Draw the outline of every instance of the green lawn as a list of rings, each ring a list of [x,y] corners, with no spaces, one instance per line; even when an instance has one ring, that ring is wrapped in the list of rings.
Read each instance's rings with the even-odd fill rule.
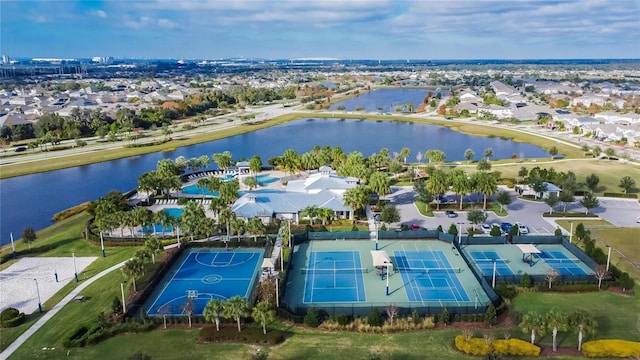
[[[603,339],[620,339],[638,341],[640,332],[640,292],[636,291],[636,295],[632,297],[623,296],[604,291],[575,294],[559,293],[528,293],[517,296],[513,301],[515,309],[523,313],[530,311],[536,311],[542,314],[551,309],[569,313],[578,310],[583,310],[593,315],[599,324],[598,332],[594,338]],[[577,336],[569,332],[559,336],[560,345],[565,346],[577,345]],[[541,344],[551,344],[551,336],[547,335],[541,340]],[[520,331],[517,337],[527,339]]]
[[[599,239],[603,240],[636,264],[640,264],[640,239],[639,235],[640,230],[637,228],[618,228],[616,229],[592,229],[592,238],[596,240],[596,245],[602,248],[606,252],[606,245]],[[616,252],[612,251],[611,263],[623,270],[628,272],[637,279],[640,279],[640,270],[634,267],[625,260],[620,257]]]
[[[107,257],[102,259],[100,247],[92,244],[83,239],[81,233],[89,217],[87,213],[82,213],[57,223],[37,232],[37,239],[32,245],[32,250],[36,252],[27,256],[60,257],[71,257],[71,252],[75,252],[76,256],[94,256],[99,257],[79,274],[80,283],[73,282],[69,283],[43,304],[44,311],[49,310],[68,294],[85,280],[105,269],[132,257],[137,249],[136,247],[109,247],[105,249]],[[28,323],[14,328],[2,329],[0,339],[0,350],[3,350],[39,318],[39,314],[33,314],[29,316]],[[16,245],[19,260],[21,251],[27,249],[27,245],[17,240]],[[2,247],[2,254],[11,253],[10,245]],[[10,260],[3,264],[0,268],[5,269],[16,261]]]

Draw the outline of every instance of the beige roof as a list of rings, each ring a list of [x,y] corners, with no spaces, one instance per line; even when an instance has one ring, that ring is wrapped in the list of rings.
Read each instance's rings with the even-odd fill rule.
[[[535,253],[535,254],[540,253],[542,252],[538,249],[537,249],[535,245],[531,244],[517,244],[516,246],[525,254]]]
[[[371,254],[373,261],[373,265],[374,267],[385,266],[392,266],[392,263],[390,258],[386,252],[387,251],[379,250],[373,250],[372,249]]]

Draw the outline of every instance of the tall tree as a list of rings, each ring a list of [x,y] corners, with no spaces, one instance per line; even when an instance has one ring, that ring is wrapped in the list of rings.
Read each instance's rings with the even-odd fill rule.
[[[496,196],[496,200],[500,205],[503,212],[504,210],[504,206],[511,204],[512,200],[511,196],[508,191],[503,190],[497,193],[499,194]]]
[[[398,210],[394,205],[388,204],[382,209],[382,211],[380,215],[380,220],[384,223],[392,223],[399,222],[401,218]]]
[[[217,299],[211,299],[206,305],[204,309],[203,314],[206,320],[211,322],[215,322],[216,326],[216,330],[219,331],[220,319],[222,315],[224,308],[224,301]]]
[[[555,158],[555,157],[559,152],[556,146],[551,146],[547,151],[549,155],[550,155],[552,160]]]
[[[260,157],[261,156],[254,155],[249,161],[249,169],[252,175],[256,176],[262,169],[262,161]]]
[[[526,178],[529,172],[527,168],[523,166],[522,166],[519,171],[518,173],[518,177],[522,179],[523,182]]]
[[[486,210],[487,206],[487,200],[489,196],[495,194],[497,191],[497,182],[495,178],[492,174],[481,172],[479,172],[474,174],[472,178],[473,182],[477,191],[481,192],[484,196],[483,210]]]
[[[487,171],[491,170],[492,167],[491,162],[485,159],[482,159],[478,161],[477,166],[477,170],[480,171]]]
[[[568,316],[564,313],[553,310],[550,310],[545,317],[545,322],[547,329],[551,331],[552,335],[552,349],[555,353],[557,350],[557,335],[558,331],[568,331]]]
[[[592,174],[586,177],[585,182],[586,187],[593,193],[597,191],[599,183],[599,176],[594,173],[592,173]]]
[[[407,158],[411,155],[410,149],[406,147],[405,147],[401,149],[400,154],[399,156],[403,159],[403,163],[405,163],[407,162]]]
[[[472,149],[468,148],[470,149],[466,149],[464,153],[464,156],[468,163],[471,163],[472,160],[475,156],[475,154]]]
[[[267,301],[261,301],[256,304],[251,313],[252,317],[256,322],[262,326],[263,330],[263,334],[267,335],[266,334],[266,325],[275,319],[275,312],[271,308]]]
[[[335,214],[335,213],[332,209],[328,208],[319,208],[318,211],[318,216],[321,220],[323,226],[327,224],[327,222],[331,220]]]
[[[536,312],[528,312],[523,315],[522,320],[519,326],[525,334],[531,332],[531,344],[535,344],[536,337],[539,336],[541,337],[545,335],[546,332],[545,319],[543,316]]]
[[[570,314],[568,319],[569,325],[578,335],[578,351],[581,351],[581,348],[584,334],[593,335],[595,334],[597,330],[598,324],[595,320],[592,315],[582,310],[578,310],[571,314]]]
[[[31,248],[31,243],[35,241],[37,238],[36,232],[34,228],[30,226],[26,226],[22,231],[21,235],[23,242],[27,244],[29,248],[30,250]]]
[[[446,154],[440,150],[436,149],[430,149],[425,152],[425,157],[429,159],[429,161],[434,163],[437,165],[444,161],[445,157],[446,159]]]
[[[477,209],[472,209],[467,212],[467,220],[472,223],[474,227],[480,224],[485,222],[488,216],[484,211]]]
[[[221,153],[215,153],[212,155],[212,159],[217,165],[219,169],[225,170],[230,167],[233,163],[233,158],[232,153],[228,151],[225,151]]]
[[[258,182],[257,178],[253,176],[247,176],[249,177],[245,177],[243,181],[243,184],[248,187],[250,191],[257,187],[259,185]]]
[[[561,201],[555,192],[554,193],[550,193],[548,197],[544,199],[544,201],[550,208],[550,209],[549,213],[552,214],[553,212],[554,207]]]
[[[264,235],[266,231],[266,228],[264,224],[260,218],[256,217],[255,217],[248,220],[246,226],[247,231],[253,236],[254,236],[254,241],[257,241],[257,236],[262,235]]]
[[[384,173],[379,171],[376,171],[370,176],[368,185],[371,191],[381,196],[385,196],[391,192],[390,184],[390,180],[388,176]]]
[[[343,196],[343,204],[351,208],[355,211],[364,209],[368,203],[370,196],[370,192],[368,188],[364,186],[359,186],[346,190]]]
[[[629,176],[624,176],[620,181],[619,185],[618,186],[623,189],[624,193],[627,193],[635,188],[636,183],[634,179]]]
[[[303,217],[308,217],[310,220],[311,225],[313,225],[315,221],[315,218],[318,217],[318,213],[319,209],[316,205],[311,205],[306,207],[301,210],[300,215]]]
[[[590,192],[586,192],[583,197],[580,203],[584,208],[585,206],[585,215],[587,215],[590,209],[595,208],[599,206],[599,201],[595,195],[594,195]]]
[[[125,276],[126,277],[132,280],[134,292],[137,292],[136,283],[136,278],[140,276],[144,273],[144,264],[141,258],[135,257],[127,261],[122,268],[122,271]]]
[[[224,303],[223,312],[223,317],[236,320],[237,322],[238,331],[241,332],[241,318],[248,316],[248,305],[246,299],[242,297],[238,296],[234,296]]]
[[[488,161],[493,157],[494,153],[492,148],[488,148],[484,150],[483,154],[487,161]]]
[[[438,197],[442,195],[448,191],[449,187],[449,181],[447,175],[441,170],[435,170],[431,175],[427,181],[426,186],[427,190]],[[437,204],[438,211],[440,206],[440,201],[438,199]]]
[[[464,195],[468,193],[472,190],[473,185],[467,173],[461,170],[453,170],[450,175],[452,179],[451,181],[452,185],[452,189],[456,194],[460,196],[460,205],[459,210],[463,210],[463,203]]]
[[[191,240],[192,241],[199,225],[206,216],[204,210],[199,202],[193,201],[189,201],[185,206],[181,218],[182,227],[189,232]]]
[[[231,221],[231,226],[233,231],[237,236],[238,243],[240,241],[240,237],[245,233],[246,229],[246,224],[244,219],[240,217],[234,216]]]

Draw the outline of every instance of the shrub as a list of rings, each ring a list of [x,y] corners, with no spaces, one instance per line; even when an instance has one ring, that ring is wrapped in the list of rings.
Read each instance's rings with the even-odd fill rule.
[[[586,357],[610,357],[627,358],[640,356],[640,342],[612,339],[607,339],[605,340],[598,340],[585,342],[582,346],[582,354]]]
[[[468,355],[479,356],[485,356],[492,353],[492,346],[486,343],[485,339],[477,338],[472,338],[467,341],[463,335],[458,335],[455,339],[455,345],[458,350]]]
[[[524,273],[521,278],[520,285],[520,286],[524,288],[528,288],[532,287],[533,284],[532,279],[530,275],[526,273]]]
[[[378,309],[373,307],[370,313],[367,318],[367,323],[371,326],[378,326],[378,327],[383,325],[383,321],[380,313]]]
[[[603,195],[603,197],[609,197],[628,198],[633,198],[633,199],[637,198],[637,194],[620,193],[604,192]]]
[[[497,315],[495,306],[491,303],[490,303],[486,311],[485,318],[485,322],[489,325],[493,325],[497,324]]]
[[[509,285],[505,283],[498,283],[496,287],[496,291],[498,295],[505,299],[513,299],[517,294],[517,292],[515,286]]]
[[[541,350],[541,348],[526,341],[518,339],[509,339],[507,340],[495,340],[492,345],[493,345],[493,351],[499,354],[509,356],[520,356],[539,357]]]
[[[91,202],[89,201],[88,201],[54,214],[51,221],[55,222],[63,220],[87,210]]]
[[[319,326],[320,324],[320,320],[318,312],[315,308],[309,308],[304,318],[304,324],[306,325],[314,328]]]
[[[340,314],[335,317],[336,322],[340,325],[343,326],[347,325],[350,321],[349,317],[347,315],[343,314]]]
[[[445,307],[442,312],[442,313],[439,314],[438,319],[439,322],[445,325],[447,325],[450,323],[451,317],[449,312],[447,308]]]
[[[14,327],[22,323],[25,317],[24,313],[20,313],[18,309],[12,308],[7,308],[0,313],[0,327],[5,328]]]
[[[237,330],[233,325],[228,327],[221,327],[220,331],[216,331],[216,327],[205,327],[200,330],[198,338],[199,342],[237,342],[255,344],[264,344],[275,345],[284,341],[284,333],[279,330],[271,330],[265,335],[260,327],[248,327],[239,332]]]

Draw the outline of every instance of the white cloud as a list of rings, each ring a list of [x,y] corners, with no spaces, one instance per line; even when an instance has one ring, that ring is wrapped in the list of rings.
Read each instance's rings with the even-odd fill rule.
[[[178,23],[168,19],[160,18],[162,19],[158,19],[157,23],[159,27],[163,28],[172,29],[178,27]]]
[[[107,13],[105,11],[101,10],[98,10],[94,12],[94,15],[101,18],[107,18]]]

